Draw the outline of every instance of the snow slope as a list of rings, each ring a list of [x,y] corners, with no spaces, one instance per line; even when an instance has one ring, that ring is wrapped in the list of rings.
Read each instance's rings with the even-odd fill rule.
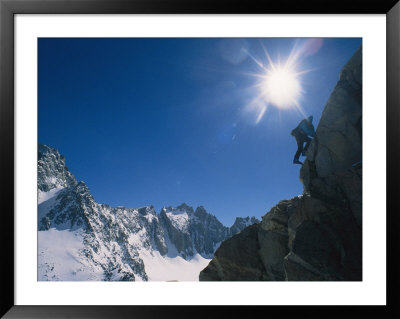
[[[151,251],[144,250],[140,252],[140,256],[144,262],[146,273],[150,281],[199,281],[199,273],[207,266],[211,259],[206,259],[197,253],[194,256],[187,260],[180,256],[173,257],[163,256],[157,251]]]
[[[64,187],[60,186],[56,187],[47,192],[41,191],[39,189],[38,194],[38,204],[40,204],[50,199],[58,194]]]
[[[48,231],[38,231],[38,280],[44,281],[48,280],[55,281],[78,281],[103,280],[103,271],[100,266],[96,266],[90,263],[83,257],[82,253],[84,248],[83,239],[83,230],[74,231],[50,229]]]

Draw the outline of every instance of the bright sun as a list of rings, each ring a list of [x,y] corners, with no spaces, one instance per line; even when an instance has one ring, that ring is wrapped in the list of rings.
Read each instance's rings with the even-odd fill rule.
[[[258,90],[258,94],[255,94],[253,99],[247,104],[246,109],[251,114],[255,114],[255,124],[257,125],[262,119],[270,106],[280,109],[288,110],[293,109],[305,116],[304,112],[300,104],[304,91],[302,87],[302,75],[311,71],[311,69],[302,69],[301,57],[307,49],[306,43],[298,48],[294,47],[288,57],[283,61],[278,57],[278,61],[274,62],[271,58],[264,46],[263,46],[266,62],[257,59],[254,55],[247,51],[248,55],[257,65],[261,69],[261,73],[251,73],[250,75],[258,78],[255,85]]]
[[[272,65],[270,69],[267,70],[262,86],[263,95],[266,101],[280,108],[288,108],[292,107],[296,105],[301,93],[301,86],[298,78],[298,74],[288,65],[282,66],[276,66]]]

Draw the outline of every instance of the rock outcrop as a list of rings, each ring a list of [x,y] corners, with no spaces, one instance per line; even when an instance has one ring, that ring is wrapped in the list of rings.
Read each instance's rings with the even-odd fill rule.
[[[255,224],[246,228],[239,234],[234,236],[229,240],[224,241],[218,250],[219,254],[215,256],[209,264],[200,274],[200,280],[225,281],[233,281],[237,280],[242,281],[252,281],[267,280],[267,274],[264,268],[261,260],[258,254],[259,246],[258,242],[257,225]]]
[[[243,281],[247,280],[296,281],[355,281],[362,280],[362,48],[360,47],[342,70],[338,81],[326,104],[313,141],[306,154],[307,158],[300,172],[300,178],[304,188],[302,195],[280,202],[265,215],[260,223],[252,225],[221,244],[210,263],[200,274],[200,280],[205,281],[218,280]]]

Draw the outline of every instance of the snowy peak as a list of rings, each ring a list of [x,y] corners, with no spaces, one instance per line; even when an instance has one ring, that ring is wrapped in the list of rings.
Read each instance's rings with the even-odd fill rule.
[[[182,204],[176,207],[176,210],[180,211],[184,211],[188,213],[189,214],[193,214],[194,212],[193,208],[185,203],[182,203]]]
[[[190,216],[194,214],[194,212],[193,208],[185,203],[182,203],[182,204],[176,207],[169,206],[165,208],[161,209],[172,214],[177,215],[182,214],[186,214]]]
[[[77,184],[75,177],[69,172],[68,168],[65,163],[65,157],[59,154],[57,150],[51,147],[45,145],[39,144],[38,149],[38,190],[43,192],[47,192],[53,189],[58,188],[62,188],[74,186]]]
[[[201,219],[207,217],[209,215],[205,208],[202,206],[198,206],[200,207],[197,207],[194,214],[195,214],[195,216]]]
[[[192,218],[193,218],[194,212],[193,208],[184,203],[176,207],[172,207],[170,206],[161,210],[160,214],[163,214],[171,223],[175,228],[185,232],[187,232],[191,217]]]
[[[232,236],[238,233],[245,228],[253,224],[260,223],[260,222],[257,218],[248,216],[248,217],[243,218],[241,217],[237,217],[234,223],[230,228],[230,232],[231,236]]]
[[[156,212],[154,208],[154,206],[150,205],[152,206],[148,206],[137,208],[138,213],[142,216],[146,216],[151,215],[155,216],[157,215]]]

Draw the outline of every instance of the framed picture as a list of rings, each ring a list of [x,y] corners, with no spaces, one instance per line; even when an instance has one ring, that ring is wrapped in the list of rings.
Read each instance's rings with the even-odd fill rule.
[[[104,318],[225,315],[226,311],[245,314],[262,305],[267,312],[307,315],[327,311],[339,317],[374,311],[383,318],[400,313],[395,300],[396,241],[395,190],[397,151],[399,88],[399,2],[352,1],[340,9],[335,2],[239,3],[228,6],[221,3],[170,1],[30,1],[1,1],[1,128],[4,229],[1,234],[4,245],[1,314],[7,317],[95,317]]]

